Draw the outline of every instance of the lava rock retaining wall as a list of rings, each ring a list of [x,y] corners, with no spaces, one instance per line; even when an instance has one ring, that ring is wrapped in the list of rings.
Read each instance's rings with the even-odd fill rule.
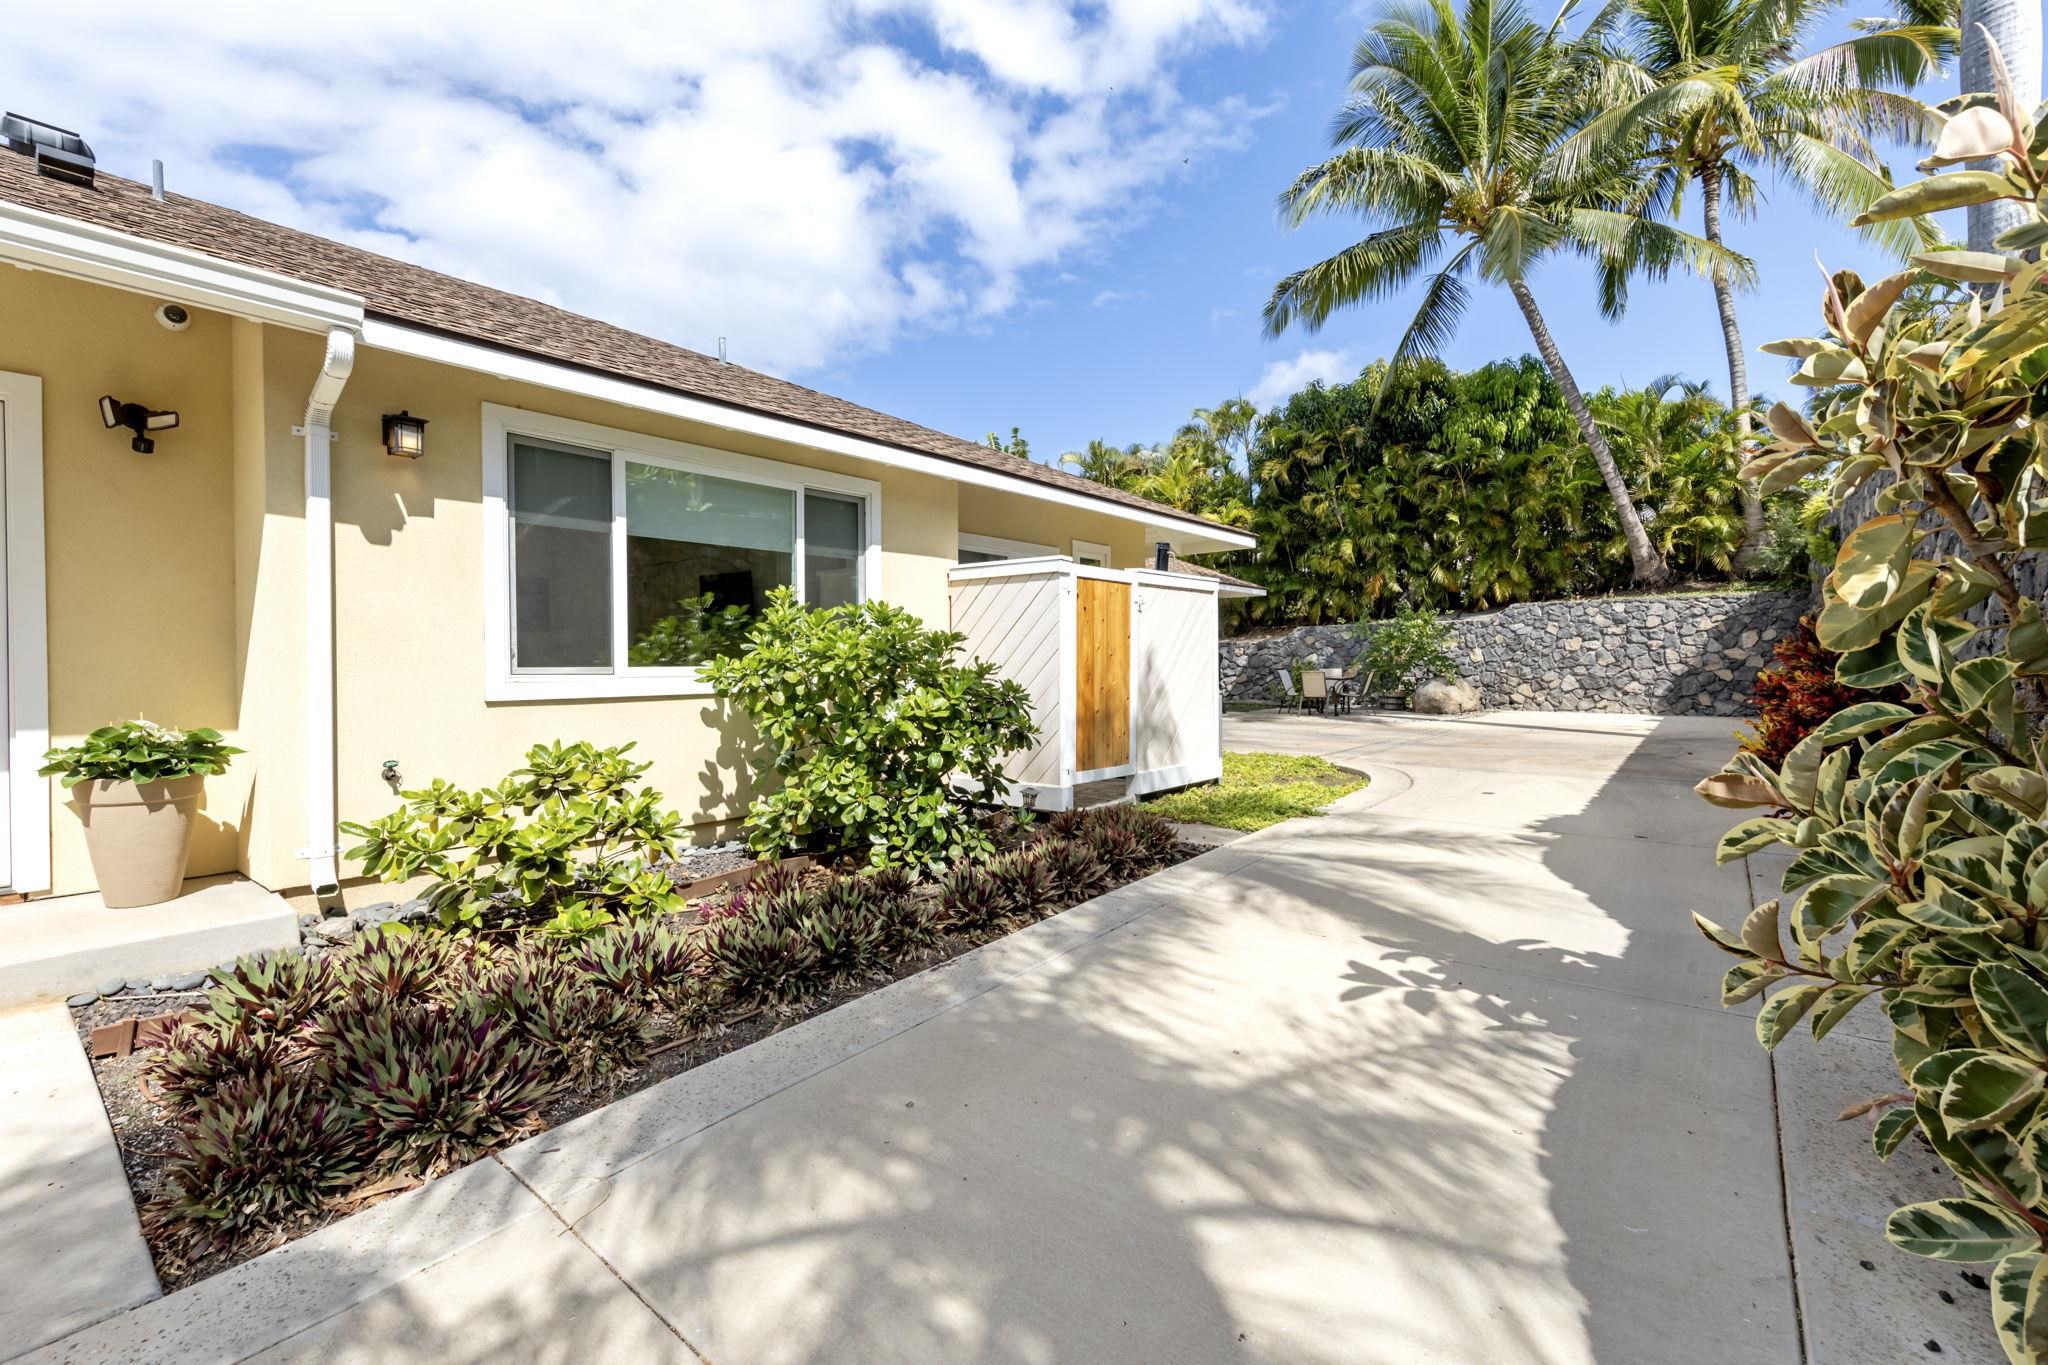
[[[1522,603],[1496,611],[1448,618],[1452,627],[1451,655],[1489,708],[1735,715],[1751,713],[1750,687],[1758,670],[1772,662],[1772,644],[1794,628],[1801,614],[1813,608],[1805,592],[1760,591]],[[1351,625],[1331,625],[1226,639],[1220,645],[1221,686],[1227,701],[1277,700],[1283,693],[1277,673],[1297,660],[1329,667],[1349,665],[1362,648]]]

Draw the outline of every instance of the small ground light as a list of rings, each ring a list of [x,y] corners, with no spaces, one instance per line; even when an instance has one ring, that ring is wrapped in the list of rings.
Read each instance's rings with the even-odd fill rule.
[[[382,417],[383,442],[388,453],[393,457],[417,459],[424,455],[424,431],[427,421],[403,410],[397,414],[387,414]]]

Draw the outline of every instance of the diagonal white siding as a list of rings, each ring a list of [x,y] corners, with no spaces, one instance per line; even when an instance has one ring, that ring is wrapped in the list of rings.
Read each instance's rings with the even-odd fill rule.
[[[1061,696],[1060,596],[1066,579],[1059,573],[1046,573],[1003,578],[969,580],[951,585],[952,628],[966,636],[966,652],[997,667],[1002,677],[1019,681],[1031,696],[1033,721],[1039,731],[1036,746],[1012,756],[1005,769],[1012,782],[1051,786],[1065,785],[1060,762],[1061,711],[1067,700]],[[1213,671],[1217,652],[1212,635],[1208,653]]]
[[[1218,687],[1217,600],[1213,592],[1140,581],[1134,591],[1132,659],[1134,700],[1133,755],[1141,786],[1170,786],[1220,775],[1220,704]],[[1143,781],[1146,774],[1158,774],[1156,784]]]

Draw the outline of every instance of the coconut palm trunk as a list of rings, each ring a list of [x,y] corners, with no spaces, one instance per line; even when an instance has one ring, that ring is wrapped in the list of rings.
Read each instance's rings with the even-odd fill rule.
[[[2010,75],[2018,107],[2032,112],[2039,103],[2042,60],[2042,0],[1962,0],[1960,89],[1969,93],[1994,90],[1994,79],[1986,36],[1996,43]],[[2016,200],[1998,200],[1968,207],[1968,248],[1992,253],[1997,235],[2029,219],[2028,206]],[[1997,169],[1996,162],[1974,163],[1980,169]]]
[[[1616,509],[1631,560],[1634,579],[1643,586],[1658,586],[1669,580],[1669,566],[1651,542],[1614,457],[1570,371],[1565,364],[1529,286],[1521,277],[1510,277],[1506,282],[1522,311],[1540,355],[1575,418]]]
[[[1735,416],[1739,441],[1748,439],[1751,431],[1750,397],[1744,350],[1736,311],[1733,285],[1724,266],[1716,262],[1709,274],[1714,289],[1728,365],[1730,406]],[[1752,481],[1741,484],[1745,531],[1734,561],[1738,570],[1749,571],[1770,542],[1763,503]],[[1723,180],[1720,166],[1709,162],[1699,172],[1704,212],[1704,237],[1717,248],[1724,247],[1721,217]]]

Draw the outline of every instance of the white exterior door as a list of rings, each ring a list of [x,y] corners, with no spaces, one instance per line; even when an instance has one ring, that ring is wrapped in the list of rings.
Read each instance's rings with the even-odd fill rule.
[[[5,713],[6,743],[0,746],[0,890],[37,893],[51,888],[50,781],[37,775],[49,742],[43,499],[42,383],[36,376],[0,371],[0,709]]]
[[[12,659],[7,630],[0,628],[0,682],[5,682],[5,705],[10,743],[0,749],[0,833],[6,837],[0,837],[0,887],[14,887],[13,812],[13,737],[15,729],[13,717]],[[7,468],[9,453],[7,448],[10,428],[16,426],[25,414],[9,409],[19,403],[0,392],[0,472]],[[0,604],[7,603],[6,506],[6,479],[0,476]]]

